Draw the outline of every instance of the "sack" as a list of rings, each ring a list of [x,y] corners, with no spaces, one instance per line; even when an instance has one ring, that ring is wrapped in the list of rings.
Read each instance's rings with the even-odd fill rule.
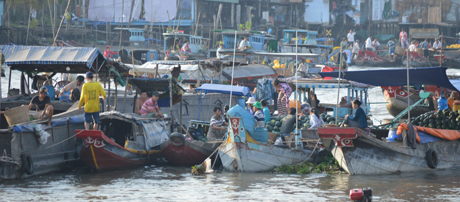
[[[44,130],[41,126],[42,125],[36,124],[33,126],[34,132],[37,138],[39,143],[41,144],[39,145],[43,145],[47,143],[47,140],[50,135],[49,133]]]
[[[259,79],[257,83],[256,99],[258,100],[262,100],[263,99],[269,102],[271,99],[273,94],[272,89],[272,84],[270,80],[263,78],[265,79]]]

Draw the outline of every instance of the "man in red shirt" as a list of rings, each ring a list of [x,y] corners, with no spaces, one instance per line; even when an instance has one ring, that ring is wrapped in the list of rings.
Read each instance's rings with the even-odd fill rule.
[[[106,49],[105,51],[104,49],[104,57],[107,59],[111,58],[112,54],[117,54],[117,52],[110,51],[111,46],[107,46]]]
[[[140,112],[142,116],[153,118],[164,118],[164,116],[161,112],[158,106],[158,103],[157,103],[160,94],[158,92],[154,92],[150,99],[149,99],[143,103],[145,104],[142,105],[141,112]]]

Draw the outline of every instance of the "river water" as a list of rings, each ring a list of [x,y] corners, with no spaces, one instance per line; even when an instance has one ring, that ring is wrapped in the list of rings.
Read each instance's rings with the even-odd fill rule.
[[[460,169],[442,170],[435,170],[427,172],[405,173],[394,175],[366,176],[353,176],[346,174],[311,174],[307,175],[262,173],[233,173],[225,171],[209,175],[195,176],[190,175],[190,168],[183,168],[163,166],[150,166],[136,169],[98,173],[85,168],[78,168],[73,170],[14,181],[0,181],[0,201],[146,201],[293,201],[349,201],[348,195],[349,189],[363,187],[372,187],[375,201],[460,201]],[[316,93],[321,102],[334,103],[337,98],[337,89],[317,89]],[[386,111],[385,104],[371,104],[371,112],[375,121],[391,118]],[[380,88],[369,89],[370,103],[384,102],[383,94]],[[20,74],[13,71],[12,86],[18,87]],[[6,96],[8,80],[2,77],[2,97]],[[448,69],[448,74],[458,74],[460,71]],[[371,68],[350,67],[350,70],[362,70]],[[340,96],[346,95],[346,90],[341,90]]]

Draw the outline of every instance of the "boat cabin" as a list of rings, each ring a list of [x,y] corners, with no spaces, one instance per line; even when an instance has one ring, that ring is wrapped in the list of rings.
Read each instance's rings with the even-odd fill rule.
[[[145,30],[144,29],[134,28],[122,28],[116,27],[118,28],[114,28],[114,30],[118,31],[122,30],[122,37],[121,42],[122,40],[122,45],[127,46],[133,46],[137,47],[138,46],[142,46],[147,43],[148,43],[145,38],[144,34]]]
[[[202,52],[207,49],[210,39],[201,37],[202,36],[196,36],[188,34],[184,34],[184,33],[180,31],[177,33],[165,33],[163,34],[164,38],[164,51],[179,50],[179,52],[183,45],[186,41],[190,42],[189,46],[191,53],[193,53],[197,54]]]
[[[316,34],[317,36],[318,32],[317,31],[301,30],[295,30],[290,29],[286,30],[283,30],[284,36],[283,43],[286,44],[295,44],[296,38],[296,33],[297,31],[298,44],[315,45],[317,44]]]
[[[264,45],[267,40],[274,39],[274,36],[270,35],[265,32],[253,31],[237,31],[237,49],[239,44],[244,38],[244,37],[248,37],[248,40],[253,51],[264,51]],[[224,49],[234,49],[235,34],[235,30],[216,30],[213,32],[220,33],[223,35],[223,43]]]

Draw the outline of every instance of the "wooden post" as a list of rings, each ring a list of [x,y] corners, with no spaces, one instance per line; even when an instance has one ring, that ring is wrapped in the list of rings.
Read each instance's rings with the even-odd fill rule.
[[[29,34],[30,24],[31,12],[32,6],[30,5],[29,13],[28,18],[27,34],[26,39],[26,45],[28,45],[28,38]]]
[[[108,92],[107,107],[107,111],[110,111],[110,107],[111,103],[110,101],[111,95],[110,97],[111,93],[111,88],[110,77],[111,73],[110,75],[110,70],[109,68],[108,75]]]
[[[122,0],[122,14],[121,21],[120,26],[121,24],[120,35],[119,50],[121,49],[122,39],[123,29],[122,31],[123,25],[123,18],[124,12],[123,14],[124,8],[124,0]]]
[[[130,14],[128,22],[128,29],[130,27],[130,23],[132,18],[132,16],[134,5],[135,0],[132,0],[131,9],[130,10]]]
[[[443,48],[442,47],[444,43],[443,38],[443,33],[442,31],[441,40],[441,44],[440,59],[440,66],[442,66],[443,60]]]
[[[172,86],[172,81],[173,77],[172,75],[170,80],[169,78],[169,85],[170,101],[170,111],[171,125],[174,126],[174,120],[172,111],[173,107],[173,101]]]
[[[235,5],[233,2],[231,5],[231,27],[234,28],[234,24],[235,12]]]
[[[53,24],[52,20],[53,22],[53,17],[52,12],[51,5],[49,1],[50,0],[47,0],[48,5],[50,13],[51,27],[52,27],[53,39],[55,38],[55,32]]]

